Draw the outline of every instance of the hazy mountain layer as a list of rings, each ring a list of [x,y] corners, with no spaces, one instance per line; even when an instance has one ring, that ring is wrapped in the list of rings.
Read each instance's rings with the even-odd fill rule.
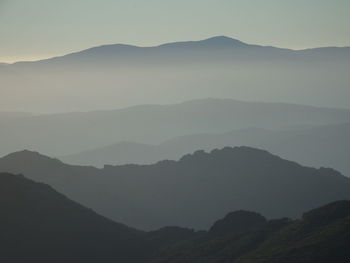
[[[350,47],[341,48],[331,47],[302,50],[298,51],[265,46],[251,45],[225,37],[215,37],[208,40],[167,44],[156,47],[138,47],[127,45],[108,45],[96,47],[60,57],[34,62],[18,63],[0,66],[0,109],[17,111],[38,112],[59,112],[82,111],[100,109],[109,109],[149,103],[173,103],[186,100],[207,97],[231,98],[243,100],[279,101],[324,106],[350,108],[348,84],[350,80]]]
[[[295,218],[301,215],[302,211],[313,208],[331,201],[350,198],[350,179],[331,169],[317,169],[304,167],[292,162],[280,158],[265,151],[244,147],[217,149],[209,153],[198,151],[191,155],[186,155],[178,161],[162,161],[152,165],[139,165],[107,166],[103,169],[66,165],[58,160],[49,158],[36,153],[25,151],[12,154],[0,159],[0,171],[6,171],[16,173],[22,173],[29,178],[47,183],[70,198],[88,207],[92,208],[99,213],[122,223],[143,229],[153,229],[169,225],[174,225],[199,229],[207,228],[214,222],[218,215],[239,209],[245,209],[261,213],[270,218],[286,216]]]
[[[321,125],[350,122],[350,110],[321,108],[299,105],[272,103],[244,102],[226,99],[204,99],[169,105],[146,105],[110,111],[103,111],[45,115],[39,115],[25,118],[1,120],[0,139],[1,148],[0,154],[4,155],[8,153],[25,149],[32,149],[53,156],[60,156],[92,149],[122,141],[131,141],[145,143],[159,143],[165,140],[184,135],[200,133],[221,133],[243,128],[256,127],[270,129],[277,129],[288,126]]]
[[[350,176],[350,164],[348,161],[348,155],[350,152],[350,124],[336,124],[331,125],[290,129],[283,131],[249,128],[221,134],[198,134],[183,136],[171,139],[160,144],[154,145],[126,142],[118,143],[77,154],[60,157],[61,160],[67,163],[82,165],[93,165],[98,167],[102,167],[106,164],[127,164],[131,163],[144,164],[154,163],[162,159],[177,160],[186,153],[201,149],[208,151],[217,148],[222,148],[226,146],[239,146],[244,145],[254,147],[262,148],[275,153],[285,158],[296,161],[304,165],[316,167],[332,167],[338,170],[347,176]]]

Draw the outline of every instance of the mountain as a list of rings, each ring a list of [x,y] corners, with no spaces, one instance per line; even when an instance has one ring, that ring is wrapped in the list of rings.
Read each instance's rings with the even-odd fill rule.
[[[70,112],[127,107],[134,105],[153,104],[161,101],[167,104],[208,97],[232,98],[240,100],[283,101],[283,102],[321,106],[350,108],[348,97],[350,47],[329,47],[301,50],[294,50],[248,44],[235,39],[220,36],[203,40],[172,43],[151,47],[140,47],[122,44],[105,45],[91,48],[62,56],[34,62],[22,62],[0,66],[1,91],[0,104],[2,109],[30,112]]]
[[[163,161],[150,165],[134,165],[106,166],[102,169],[92,167],[74,166],[65,164],[58,160],[28,151],[17,152],[0,159],[0,171],[16,173],[21,173],[34,180],[47,183],[73,200],[93,209],[97,212],[118,222],[142,229],[154,229],[166,226],[176,226],[203,229],[209,228],[218,216],[239,209],[254,211],[265,215],[269,218],[287,217],[296,218],[304,211],[321,205],[325,203],[341,199],[350,199],[350,179],[345,177],[335,170],[324,168],[317,169],[305,167],[293,162],[282,159],[265,151],[247,147],[235,147],[212,151],[208,153],[200,151],[184,156],[178,161]]]
[[[347,176],[350,176],[350,165],[346,158],[350,152],[350,123],[292,128],[284,130],[274,130],[258,128],[249,128],[217,134],[207,134],[203,133],[177,137],[154,145],[129,142],[123,142],[71,155],[59,157],[62,161],[72,164],[85,165],[93,165],[98,167],[102,167],[106,164],[126,164],[130,163],[145,164],[154,163],[162,159],[177,160],[181,158],[184,154],[200,149],[206,150],[206,151],[227,146],[239,146],[243,145],[265,149],[285,158],[296,161],[301,164],[316,167],[331,167],[335,168]]]
[[[238,262],[321,262],[346,262],[350,255],[349,251],[346,247],[350,240],[350,201],[339,201],[314,210],[304,214],[302,220],[293,223],[279,231],[268,240],[263,243],[257,250],[241,258]]]
[[[109,65],[124,63],[120,65],[134,63],[139,66],[142,65],[142,61],[147,63],[153,66],[159,64],[168,64],[170,58],[172,63],[197,62],[209,62],[209,58],[219,61],[242,60],[281,59],[287,60],[291,58],[304,60],[307,59],[313,59],[328,58],[333,55],[337,59],[344,59],[344,55],[349,56],[350,47],[328,47],[299,50],[294,50],[269,46],[254,45],[245,43],[239,40],[224,36],[217,36],[206,39],[197,41],[188,41],[168,43],[157,46],[147,47],[142,47],[124,44],[113,44],[100,46],[91,48],[62,56],[36,61],[20,62],[14,63],[13,66],[20,67],[31,65],[36,67],[59,66],[66,63],[71,65],[83,63],[84,64],[89,63],[93,66],[97,63],[107,63],[108,67]],[[176,53],[177,57],[172,56]],[[223,55],[229,55],[227,58]],[[202,56],[206,53],[206,57]]]
[[[337,201],[305,213],[301,220],[278,219],[268,220],[258,213],[241,210],[229,213],[222,219],[216,221],[208,231],[198,231],[177,227],[166,227],[152,232],[142,232],[111,221],[72,201],[57,192],[47,185],[29,180],[20,175],[0,173],[0,207],[2,214],[0,221],[1,238],[0,243],[2,250],[0,257],[3,262],[54,262],[121,262],[125,263],[142,262],[148,263],[205,262],[238,262],[242,263],[255,262],[302,262],[307,263],[336,261],[340,263],[347,262],[350,255],[347,246],[350,240],[350,201]]]
[[[60,156],[92,149],[122,141],[131,141],[143,143],[159,143],[165,140],[184,135],[200,133],[221,133],[243,128],[256,127],[270,129],[279,129],[294,126],[335,124],[339,123],[350,122],[350,110],[342,109],[323,108],[300,105],[277,103],[245,102],[228,99],[203,99],[168,105],[144,105],[116,110],[58,114],[45,114],[17,119],[10,119],[1,121],[0,138],[1,149],[0,154],[4,155],[8,153],[25,149],[33,149],[52,156]]]
[[[188,262],[199,263],[214,263],[223,262],[244,263],[281,262],[285,263],[300,262],[306,263],[327,262],[336,262],[343,263],[347,262],[350,255],[348,247],[350,240],[350,201],[338,201],[308,212],[304,214],[302,219],[293,221],[288,219],[268,220],[258,214],[241,210],[233,213],[214,224],[223,228],[219,235],[211,230],[201,236],[193,238],[184,242],[180,242],[161,253],[151,262],[158,263],[164,262],[173,263]]]
[[[88,262],[139,262],[145,252],[142,246],[143,232],[130,228],[121,224],[115,223],[72,201],[57,192],[47,185],[33,182],[19,175],[0,173],[0,204],[1,214],[0,223],[1,235],[0,239],[1,253],[0,257],[2,262]],[[140,254],[134,254],[135,249]]]
[[[194,62],[205,62],[209,60],[200,56],[205,52],[213,52],[217,54],[221,54],[225,51],[236,51],[241,52],[245,49],[254,49],[259,48],[268,50],[273,49],[283,51],[291,51],[291,50],[260,46],[256,45],[249,45],[238,40],[223,36],[220,36],[198,41],[190,41],[169,43],[151,47],[143,47],[121,44],[102,45],[62,56],[37,61],[19,62],[12,64],[16,67],[22,67],[33,66],[37,67],[60,66],[67,64],[74,65],[84,64],[86,66],[95,66],[97,62],[102,66],[108,65],[109,66],[116,65],[123,66],[133,64],[137,66],[142,66],[142,62],[146,62],[153,66],[159,64],[170,63],[165,61],[171,59],[173,63],[182,63],[194,59]],[[179,56],[176,59],[173,55],[175,54]],[[215,54],[207,54],[207,56],[211,56]],[[188,55],[192,56],[189,59]],[[223,60],[223,57],[218,58]],[[184,51],[187,55],[183,54]]]

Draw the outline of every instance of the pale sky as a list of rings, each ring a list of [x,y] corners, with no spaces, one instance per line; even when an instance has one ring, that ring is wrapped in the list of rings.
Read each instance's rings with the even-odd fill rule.
[[[188,40],[198,40],[220,35],[225,35],[249,43],[298,49],[323,46],[350,46],[350,0],[168,0],[0,0],[0,62],[12,62],[20,60],[34,60],[68,53],[99,45],[115,43],[124,43],[143,46],[155,45],[170,42]]]

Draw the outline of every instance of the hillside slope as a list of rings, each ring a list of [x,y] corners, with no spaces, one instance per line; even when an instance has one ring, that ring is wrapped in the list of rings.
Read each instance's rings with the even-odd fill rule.
[[[72,201],[57,192],[47,185],[33,182],[19,175],[0,173],[0,209],[1,213],[0,224],[0,243],[1,251],[0,258],[2,262],[36,262],[40,263],[49,262],[55,262],[59,263],[66,262],[138,262],[145,255],[143,239],[144,233],[120,224],[115,223]],[[138,250],[139,254],[134,254],[134,250]]]

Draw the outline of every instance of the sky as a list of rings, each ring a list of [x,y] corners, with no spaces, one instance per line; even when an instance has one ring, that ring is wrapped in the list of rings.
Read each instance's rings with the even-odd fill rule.
[[[220,35],[225,35],[252,44],[271,45],[281,47],[297,49],[325,46],[350,46],[350,0],[344,0],[163,0],[0,0],[0,62],[11,62],[23,60],[34,60],[61,55],[104,44],[123,43],[144,46],[151,46],[169,42],[189,40],[198,40]]]

